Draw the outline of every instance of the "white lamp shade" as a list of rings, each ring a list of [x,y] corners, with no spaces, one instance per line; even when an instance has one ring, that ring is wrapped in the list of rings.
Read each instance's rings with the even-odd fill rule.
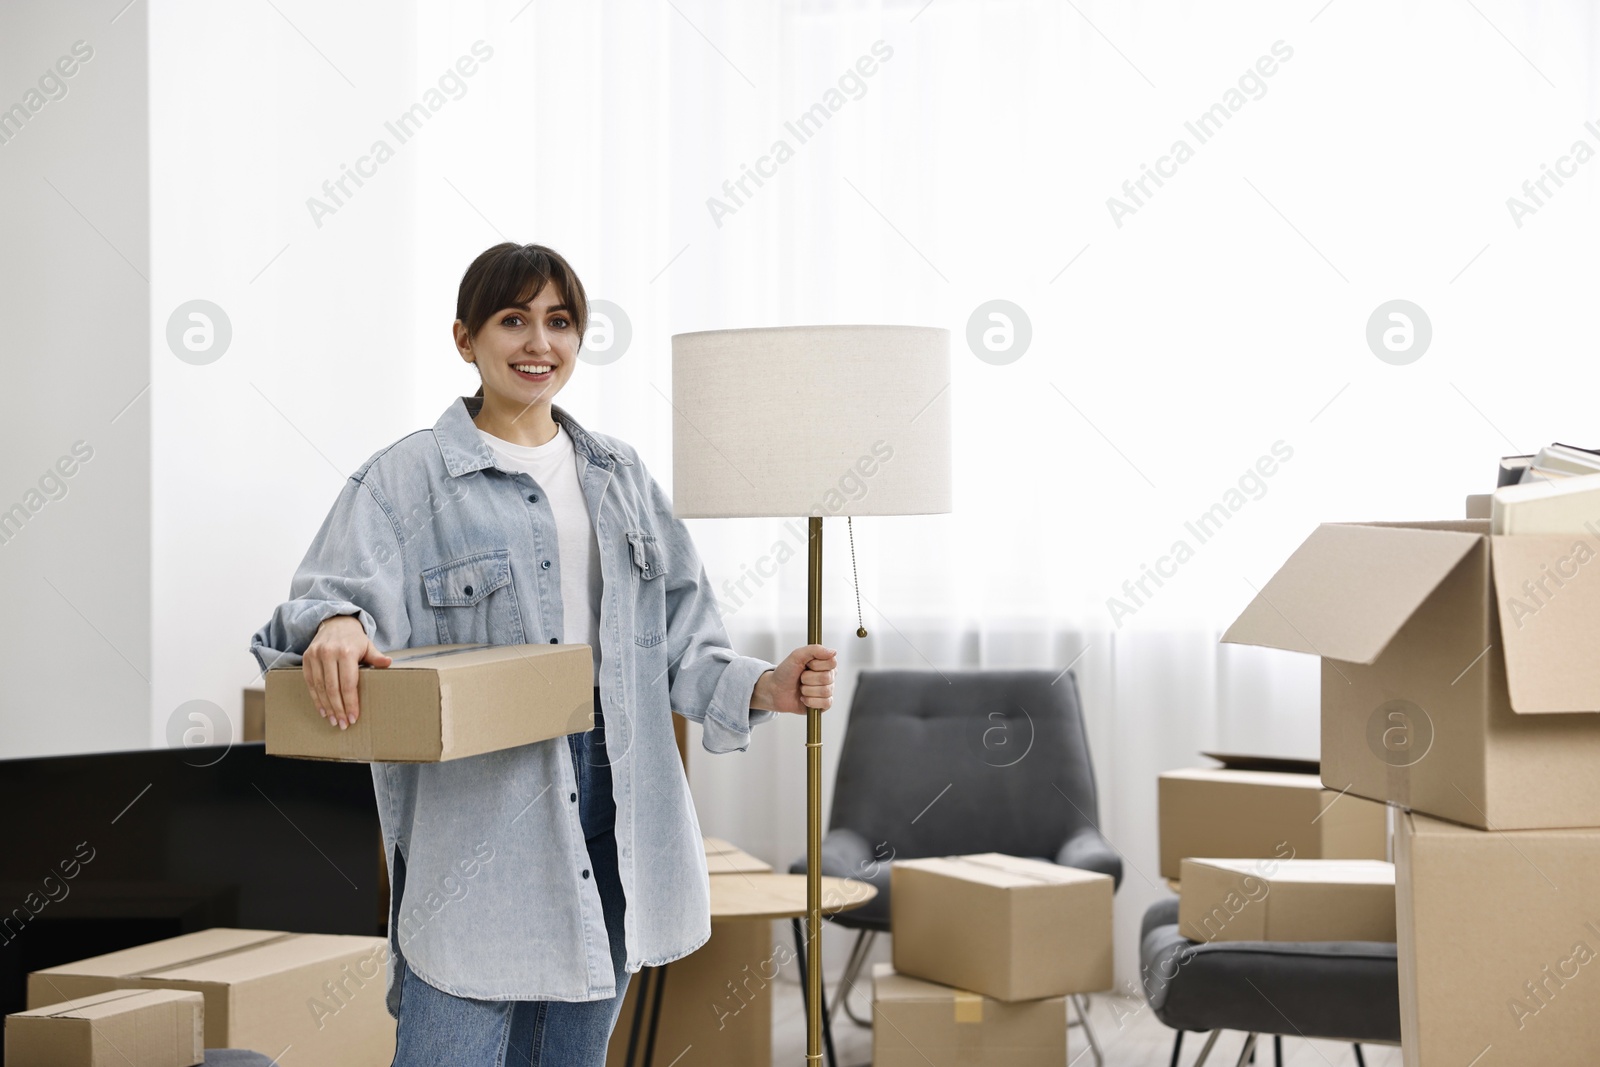
[[[901,515],[951,512],[950,331],[941,328],[882,325],[827,325],[709,331],[673,335],[673,505],[679,517],[756,517]]]

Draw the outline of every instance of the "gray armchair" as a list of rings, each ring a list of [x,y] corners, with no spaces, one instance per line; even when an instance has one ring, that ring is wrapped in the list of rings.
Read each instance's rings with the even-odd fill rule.
[[[834,788],[829,827],[822,845],[822,873],[870,882],[879,892],[869,905],[831,917],[832,923],[859,931],[831,1009],[846,1001],[877,934],[890,930],[890,864],[892,860],[989,852],[1044,859],[1121,878],[1122,858],[1099,831],[1095,783],[1075,676],[1069,671],[945,671],[878,670],[861,672],[853,697]],[[807,871],[804,856],[790,865],[792,874]],[[1078,1017],[1085,1020],[1086,1000],[1077,998]],[[846,1011],[860,1025],[868,1025],[846,1004]]]
[[[1171,1064],[1177,1067],[1185,1031],[1210,1032],[1194,1067],[1205,1065],[1223,1029],[1241,1031],[1247,1035],[1237,1062],[1243,1064],[1252,1059],[1258,1034],[1273,1034],[1276,1065],[1282,1067],[1281,1035],[1351,1041],[1358,1066],[1364,1063],[1360,1043],[1400,1044],[1399,984],[1396,945],[1390,942],[1193,942],[1179,933],[1177,897],[1152,904],[1142,920],[1141,973],[1147,999],[1159,1021],[1176,1030]]]

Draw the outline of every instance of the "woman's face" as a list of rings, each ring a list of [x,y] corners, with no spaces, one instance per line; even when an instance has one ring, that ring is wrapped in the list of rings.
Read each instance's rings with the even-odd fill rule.
[[[469,344],[465,339],[465,327],[457,320],[457,336],[464,358],[476,363],[482,377],[486,399],[492,393],[522,409],[552,399],[572,374],[581,340],[573,316],[557,286],[548,283],[528,304],[501,309],[492,314]]]

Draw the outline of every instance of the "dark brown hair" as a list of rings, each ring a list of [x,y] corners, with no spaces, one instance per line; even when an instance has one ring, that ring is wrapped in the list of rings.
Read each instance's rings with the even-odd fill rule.
[[[464,273],[458,292],[457,319],[463,323],[470,336],[475,336],[491,316],[502,309],[533,300],[547,284],[554,284],[571,310],[571,316],[581,342],[587,326],[588,306],[585,290],[575,271],[559,253],[542,245],[505,242],[491,247],[476,257]]]

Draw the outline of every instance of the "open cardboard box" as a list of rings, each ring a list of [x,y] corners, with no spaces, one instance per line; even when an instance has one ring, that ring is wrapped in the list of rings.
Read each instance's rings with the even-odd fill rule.
[[[1490,536],[1488,521],[1467,519],[1426,522],[1327,523],[1319,526],[1279,569],[1222,637],[1223,641],[1311,653],[1322,657],[1322,782],[1327,786],[1482,828],[1600,827],[1600,658],[1593,649],[1600,621],[1600,536],[1580,535]]]

